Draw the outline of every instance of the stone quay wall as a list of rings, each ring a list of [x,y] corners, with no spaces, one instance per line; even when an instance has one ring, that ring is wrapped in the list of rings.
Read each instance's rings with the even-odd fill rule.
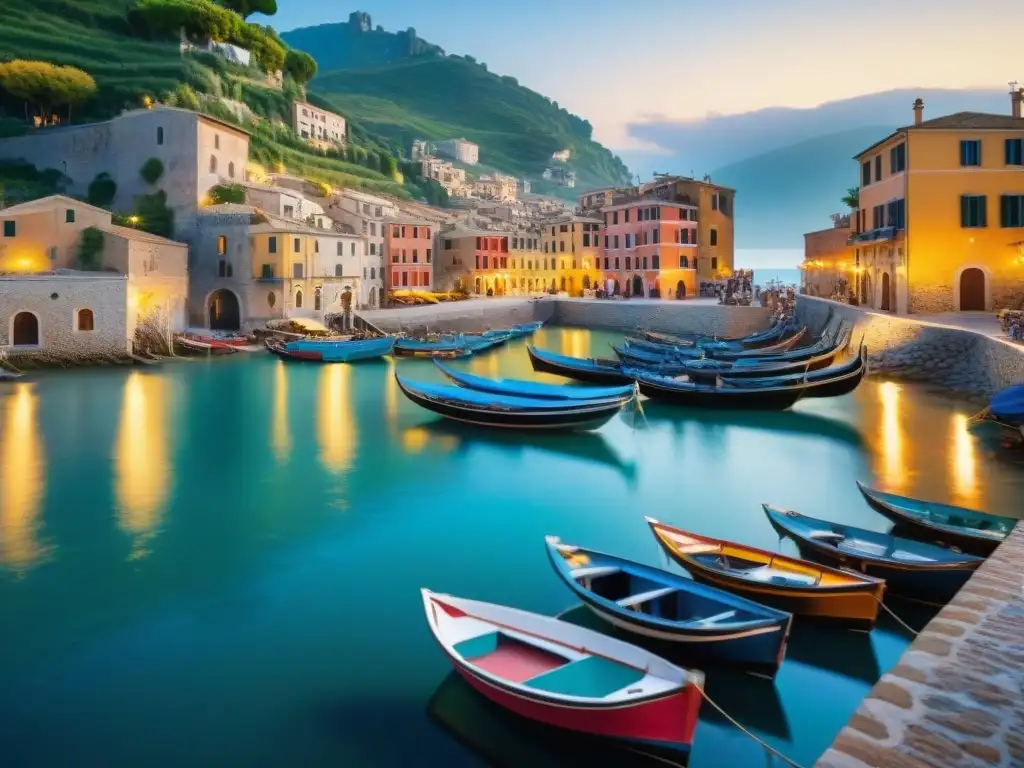
[[[359,315],[383,330],[414,332],[431,331],[477,331],[487,327],[498,328],[538,320],[558,325],[625,331],[650,330],[671,333],[695,333],[740,336],[763,329],[769,324],[771,316],[768,310],[757,307],[724,306],[710,301],[694,300],[678,302],[645,299],[608,300],[555,298],[528,299],[504,298],[487,298],[413,307],[360,311]]]
[[[1024,766],[1024,524],[1020,524],[955,597],[925,628],[891,671],[885,674],[866,698],[831,747],[816,764],[816,768],[982,768]]]
[[[824,299],[802,295],[797,298],[795,317],[813,332],[819,333],[832,313],[854,325],[853,344],[858,344],[862,337],[868,350],[870,373],[938,385],[963,394],[987,397],[1007,387],[1024,381],[1024,348],[975,332],[872,311]]]

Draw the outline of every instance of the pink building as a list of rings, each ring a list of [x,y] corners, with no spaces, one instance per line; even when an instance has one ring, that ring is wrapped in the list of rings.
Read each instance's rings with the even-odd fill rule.
[[[605,287],[623,295],[680,299],[697,294],[695,257],[698,243],[698,210],[695,206],[647,199],[641,199],[602,208],[604,222],[601,260],[600,267],[605,279]]]
[[[395,218],[387,220],[385,242],[385,291],[413,288],[433,291],[433,267],[434,227],[429,223],[410,218]]]

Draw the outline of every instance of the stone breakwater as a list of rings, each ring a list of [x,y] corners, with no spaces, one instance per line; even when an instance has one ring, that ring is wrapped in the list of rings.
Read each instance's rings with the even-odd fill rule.
[[[799,296],[794,316],[814,333],[819,333],[832,313],[850,322],[854,328],[853,344],[858,344],[862,338],[868,350],[870,374],[918,381],[944,387],[959,393],[986,397],[1006,387],[1024,381],[1024,348],[968,330],[953,328],[866,310],[815,297]]]
[[[921,633],[893,669],[882,677],[816,766],[820,768],[967,768],[1024,766],[1024,567],[1024,523],[1019,525],[955,597]]]

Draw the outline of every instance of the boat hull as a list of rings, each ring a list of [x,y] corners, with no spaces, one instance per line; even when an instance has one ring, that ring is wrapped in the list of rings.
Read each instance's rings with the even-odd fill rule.
[[[579,381],[595,384],[606,385],[618,385],[632,383],[633,379],[612,366],[606,367],[571,366],[552,360],[537,355],[532,347],[527,347],[533,369],[538,372],[549,373]]]
[[[803,388],[794,387],[760,390],[745,390],[741,387],[735,387],[733,392],[724,388],[678,387],[660,384],[652,379],[638,378],[638,384],[641,393],[652,399],[680,406],[738,410],[784,410],[793,406],[803,396]]]
[[[802,557],[832,567],[852,569],[869,576],[885,580],[888,592],[898,596],[946,602],[956,595],[977,569],[983,560],[975,560],[967,562],[939,563],[934,562],[906,564],[887,562],[849,552],[844,552],[803,538],[779,523],[774,516],[769,515],[770,522],[778,533],[793,540]]]
[[[555,727],[612,739],[638,743],[661,749],[671,749],[683,753],[689,752],[697,719],[697,713],[702,699],[700,690],[692,684],[662,697],[647,700],[631,705],[605,706],[581,706],[527,696],[494,683],[475,674],[449,653],[449,658],[457,671],[468,684],[492,702],[517,715]]]
[[[436,361],[437,366],[445,376],[457,385],[470,389],[494,394],[570,402],[618,398],[625,402],[633,398],[633,387],[628,385],[616,387],[586,387],[561,384],[550,384],[533,381],[495,380],[455,370]]]
[[[857,486],[867,502],[871,507],[894,523],[900,530],[913,538],[946,547],[955,548],[959,551],[983,557],[990,555],[1005,539],[973,534],[966,530],[961,532],[934,525],[913,515],[904,513],[875,494],[859,482]],[[972,510],[964,510],[970,514]]]
[[[623,402],[618,400],[577,403],[562,409],[530,410],[504,410],[468,407],[447,401],[441,401],[427,397],[402,385],[399,379],[400,389],[410,400],[424,408],[452,420],[476,426],[508,429],[562,431],[597,429],[605,424],[621,410]]]

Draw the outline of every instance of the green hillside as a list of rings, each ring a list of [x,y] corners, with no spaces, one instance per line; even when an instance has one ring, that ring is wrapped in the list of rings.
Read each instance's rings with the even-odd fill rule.
[[[314,51],[322,72],[344,69],[381,67],[414,56],[444,56],[444,49],[421,40],[413,29],[393,33],[378,29],[363,30],[359,24],[360,14],[352,13],[348,23],[336,23],[296,29],[283,34],[282,38],[291,46],[310,52]]]
[[[300,45],[320,61],[342,63],[346,68],[329,71],[325,65],[310,87],[345,114],[355,116],[371,131],[386,137],[407,153],[413,139],[439,140],[462,137],[481,145],[481,164],[530,180],[539,180],[553,153],[568,148],[573,155],[567,166],[576,171],[579,189],[627,182],[630,173],[620,159],[592,139],[592,125],[545,97],[520,85],[513,77],[496,75],[470,57],[446,56],[433,46],[417,53],[401,56],[403,41],[409,42],[408,33],[355,32],[350,23],[303,29],[281,34],[286,43]],[[578,191],[541,185],[541,189],[574,198]],[[357,40],[358,46],[343,46],[343,42]]]
[[[257,117],[258,125],[245,120],[242,126],[253,132],[252,158],[269,166],[283,164],[288,171],[341,187],[357,187],[404,197],[427,197],[425,186],[412,177],[406,185],[396,182],[386,166],[394,163],[385,141],[365,129],[357,119],[351,121],[352,141],[348,151],[325,153],[311,149],[280,124],[290,122],[291,100],[304,95],[300,86],[286,78],[283,89],[266,86],[263,73],[254,67],[241,67],[209,54],[182,55],[177,42],[147,38],[129,23],[128,11],[135,6],[135,0],[2,0],[0,31],[0,62],[16,59],[28,59],[78,67],[95,77],[98,95],[73,112],[74,122],[109,119],[125,109],[140,107],[146,98],[198,109],[230,122],[239,122],[221,100],[243,101]],[[27,131],[25,104],[0,90],[0,137]],[[30,189],[20,178],[25,174],[20,168],[12,179],[0,172],[0,187]]]
[[[847,189],[858,185],[858,170],[852,156],[894,131],[894,127],[879,126],[859,128],[823,136],[762,154],[721,168],[711,174],[712,181],[736,189],[736,242],[738,249],[803,248],[803,233],[828,228],[830,214],[847,212],[839,201]]]

